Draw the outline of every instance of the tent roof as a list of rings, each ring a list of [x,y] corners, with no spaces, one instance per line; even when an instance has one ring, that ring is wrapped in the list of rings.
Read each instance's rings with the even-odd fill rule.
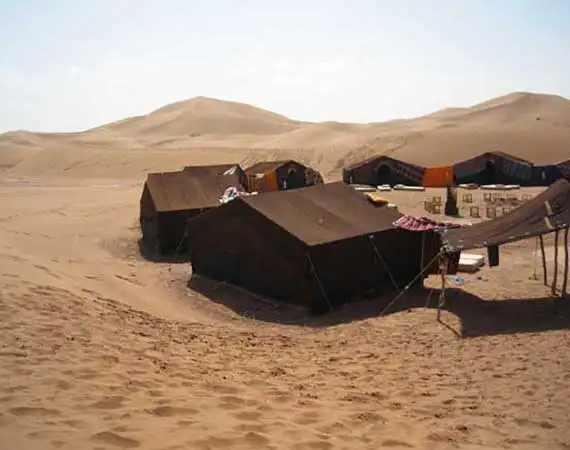
[[[465,250],[500,245],[549,233],[558,229],[570,227],[570,182],[563,180],[558,180],[542,193],[506,214],[496,219],[483,222],[464,228],[442,231],[442,243],[445,250],[450,251]]]
[[[219,200],[225,189],[230,186],[239,186],[240,182],[236,174],[232,175],[214,175],[202,173],[193,174],[183,170],[175,172],[153,173],[148,174],[146,184],[158,212],[192,210],[213,207],[219,205]]]
[[[393,228],[392,223],[402,215],[398,211],[386,208],[378,208],[369,203],[363,195],[357,192],[351,187],[341,182],[337,182],[292,190],[267,193],[243,197],[239,199],[288,232],[307,245],[312,246],[328,243],[374,233]]]
[[[207,165],[202,165],[192,166],[194,165],[185,166],[183,170],[193,174],[216,175],[222,175],[226,172],[235,168],[242,169],[238,163],[229,164]]]
[[[267,173],[289,163],[294,162],[293,160],[279,160],[277,161],[266,161],[257,163],[245,169],[245,172],[250,174],[257,173],[257,174],[262,173]]]

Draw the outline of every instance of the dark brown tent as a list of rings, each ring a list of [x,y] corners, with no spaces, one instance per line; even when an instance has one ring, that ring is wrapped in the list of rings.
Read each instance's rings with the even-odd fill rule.
[[[220,204],[220,199],[225,189],[230,186],[235,186],[242,189],[238,174],[226,175],[210,175],[198,172],[194,174],[190,171],[184,171],[148,174],[140,200],[140,226],[146,246],[160,254],[171,253],[183,248],[186,234],[186,223],[188,219]]]
[[[403,287],[418,277],[421,270],[422,234],[394,227],[393,222],[402,215],[393,209],[373,207],[362,195],[346,184],[339,182],[293,190],[240,197],[189,221],[188,232],[196,238],[188,241],[193,273],[238,285],[255,293],[287,302],[301,304],[315,311],[323,311],[369,294]]]
[[[280,161],[270,161],[258,163],[244,170],[247,176],[247,187],[249,192],[268,192],[293,189],[310,186],[317,184],[322,184],[323,180],[321,174],[313,169],[293,160],[284,160]]]
[[[344,168],[342,176],[344,182],[350,184],[358,184],[375,185],[388,184],[392,186],[399,184],[414,186],[421,186],[423,182],[425,168],[417,165],[411,164],[386,156],[374,156]]]

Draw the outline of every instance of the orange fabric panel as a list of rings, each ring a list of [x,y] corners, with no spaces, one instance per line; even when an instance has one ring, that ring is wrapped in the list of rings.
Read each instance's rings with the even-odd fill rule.
[[[443,167],[436,167],[426,168],[424,175],[423,182],[423,187],[444,187],[449,184],[453,184],[453,166],[445,166]]]
[[[266,187],[267,191],[276,191],[280,188],[278,188],[277,176],[276,171],[273,170],[265,174],[264,178],[265,178]]]

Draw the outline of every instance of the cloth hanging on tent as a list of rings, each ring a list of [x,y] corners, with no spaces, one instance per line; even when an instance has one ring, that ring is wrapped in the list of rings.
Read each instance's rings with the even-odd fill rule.
[[[424,174],[422,186],[426,187],[444,187],[453,184],[453,166],[445,166],[443,167],[436,167],[426,168]]]
[[[499,265],[499,246],[491,246],[487,248],[488,252],[488,261],[489,267],[495,267]]]

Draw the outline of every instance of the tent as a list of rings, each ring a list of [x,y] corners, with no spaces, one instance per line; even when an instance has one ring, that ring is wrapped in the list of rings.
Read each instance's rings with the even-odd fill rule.
[[[532,186],[549,186],[562,177],[559,169],[557,165],[542,165],[540,166],[533,166]]]
[[[140,199],[140,212],[139,219],[144,243],[151,249],[160,254],[168,254],[182,248],[186,239],[186,223],[188,219],[220,204],[219,200],[226,188],[230,186],[241,187],[238,174],[228,175],[211,175],[198,171],[193,174],[188,169],[176,172],[154,173],[148,174]]]
[[[563,179],[570,180],[570,159],[565,161],[561,162],[556,165],[557,169]]]
[[[570,181],[560,179],[540,194],[515,209],[496,219],[478,223],[465,228],[442,230],[442,267],[445,267],[445,255],[471,249],[482,248],[488,248],[489,263],[491,267],[499,264],[499,247],[505,244],[535,237],[539,237],[542,254],[544,284],[548,285],[547,269],[543,238],[543,235],[554,233],[554,265],[552,285],[552,295],[556,293],[558,277],[558,241],[560,231],[564,229],[564,268],[562,280],[561,296],[565,297],[567,293],[567,286],[569,275],[569,240],[570,218]],[[442,275],[442,288],[440,296],[438,311],[438,320],[440,316],[440,310],[445,298],[445,277]]]
[[[453,176],[456,184],[476,183],[481,185],[490,184],[507,184],[532,185],[533,179],[533,164],[527,161],[513,156],[503,152],[487,152],[470,159],[456,163],[453,167]]]
[[[267,192],[282,190],[294,189],[319,184],[323,182],[322,176],[317,171],[298,162],[293,160],[285,160],[281,161],[275,161],[261,162],[245,169],[248,191]]]
[[[498,218],[474,224],[468,227],[443,231],[442,236],[443,248],[447,251],[454,251],[497,246],[512,242],[546,234],[570,226],[570,182],[563,180],[559,180],[540,194],[522,204],[522,205]]]
[[[422,186],[423,182],[425,169],[420,166],[408,163],[389,157],[381,155],[369,158],[344,168],[342,177],[344,182],[348,184],[360,184],[375,185],[388,184],[392,186],[399,184],[414,186]]]
[[[529,186],[533,185],[533,164],[530,162],[513,156],[503,152],[491,152],[491,158],[494,162],[497,168],[496,179],[495,183],[508,184],[518,184],[522,186]]]
[[[359,192],[341,182],[237,198],[188,222],[188,233],[197,238],[187,241],[193,273],[240,286],[254,293],[286,302],[302,305],[316,312],[323,312],[345,303],[371,294],[399,289],[414,280],[420,272],[422,234],[395,227],[392,223],[402,215],[394,209],[373,207]]]

